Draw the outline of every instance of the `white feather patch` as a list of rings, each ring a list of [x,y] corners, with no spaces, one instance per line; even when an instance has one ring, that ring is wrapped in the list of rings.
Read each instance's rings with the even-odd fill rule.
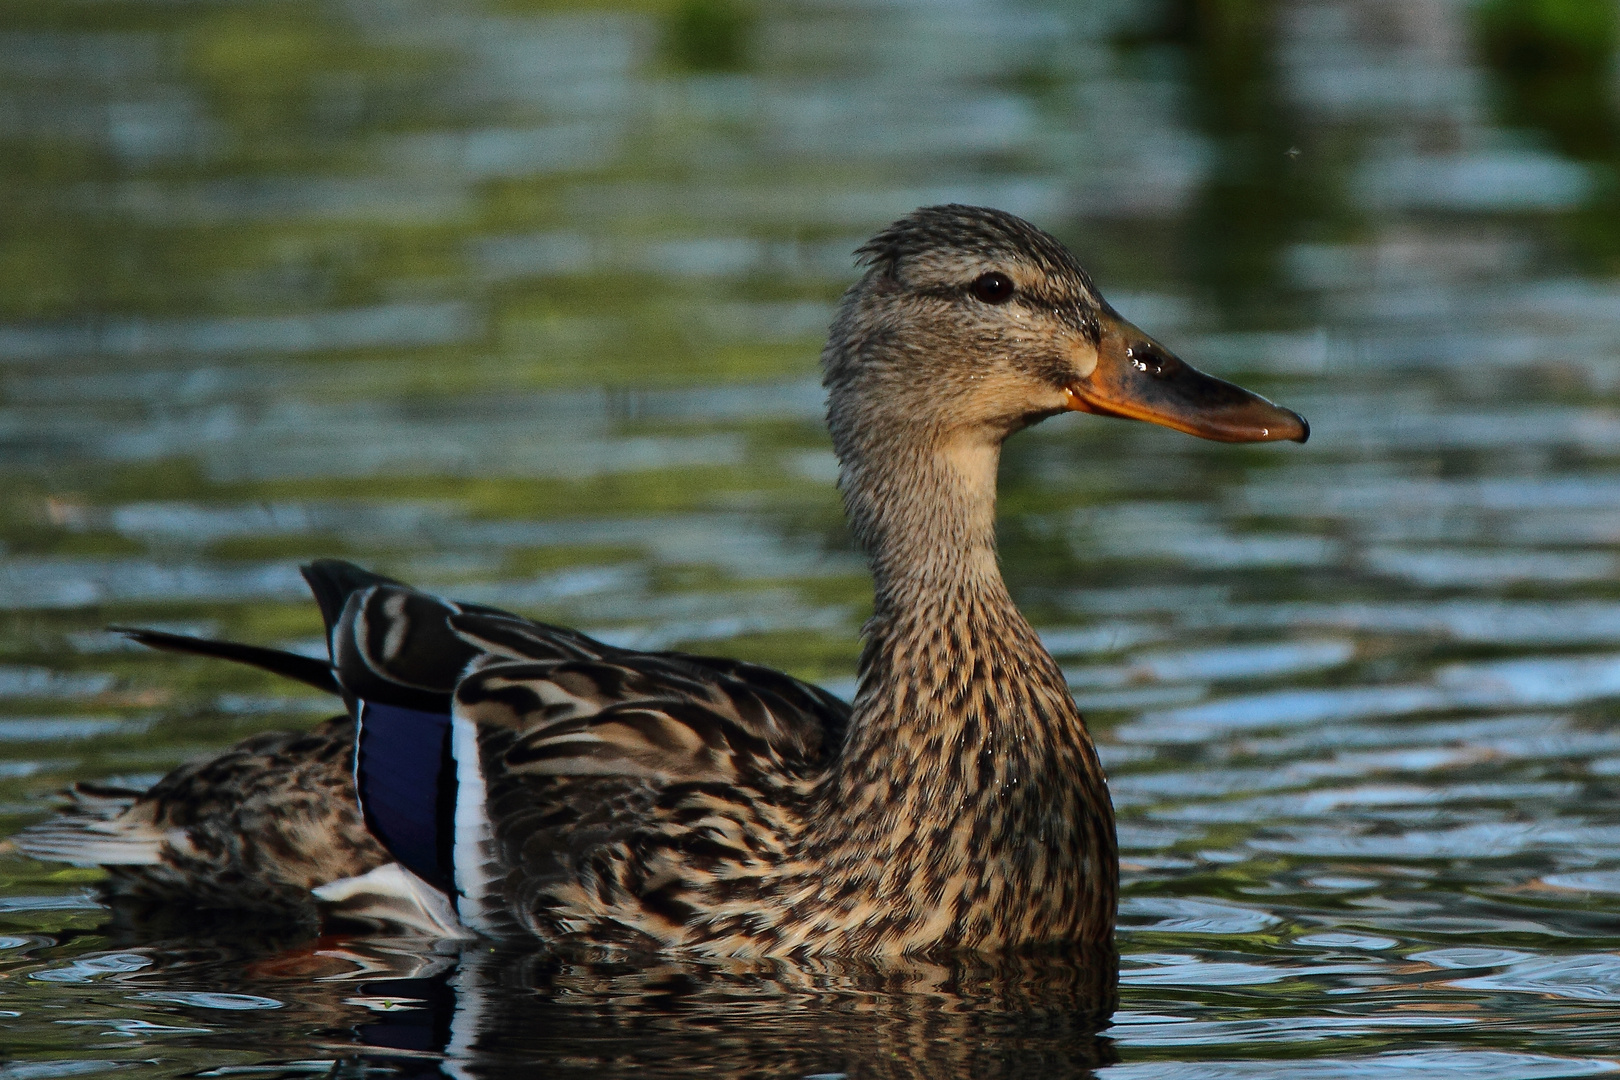
[[[377,924],[398,931],[445,939],[464,939],[472,936],[457,918],[443,893],[430,885],[398,863],[389,863],[360,876],[340,879],[310,890],[317,899],[337,909],[337,913],[349,918]]]
[[[491,880],[490,867],[494,852],[494,837],[487,810],[486,788],[481,766],[476,723],[459,715],[453,715],[451,751],[456,764],[457,785],[454,821],[455,832],[452,860],[456,887],[460,898],[457,905],[461,919],[467,926],[484,933],[492,932],[488,917]]]
[[[450,1025],[449,1039],[444,1048],[444,1057],[440,1069],[454,1080],[474,1080],[475,1072],[469,1067],[477,1062],[477,1043],[491,1020],[487,1015],[494,987],[483,970],[488,954],[480,950],[464,950],[450,982],[456,990],[456,1002]]]

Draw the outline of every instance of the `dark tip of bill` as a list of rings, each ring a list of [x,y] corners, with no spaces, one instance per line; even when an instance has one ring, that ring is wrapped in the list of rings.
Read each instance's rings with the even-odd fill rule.
[[[1294,441],[1303,444],[1307,442],[1311,433],[1310,425],[1306,419],[1297,413],[1292,414],[1298,419],[1301,427],[1301,433]]]

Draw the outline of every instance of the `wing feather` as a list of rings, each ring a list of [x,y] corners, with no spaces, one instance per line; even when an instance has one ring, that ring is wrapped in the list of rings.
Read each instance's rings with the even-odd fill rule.
[[[644,930],[657,940],[678,938],[689,891],[707,877],[740,874],[743,863],[781,859],[792,814],[772,816],[775,794],[810,781],[843,744],[851,707],[831,694],[777,671],[732,659],[618,648],[573,631],[431,596],[357,571],[343,576],[344,601],[331,633],[333,664],[348,696],[451,714],[458,787],[454,845],[458,912],[468,925],[495,935],[535,933],[550,939],[583,933],[602,941],[617,927],[631,939]]]
[[[839,745],[848,706],[798,686],[787,677],[753,682],[741,666],[707,667],[682,656],[616,651],[601,660],[506,659],[491,655],[475,660],[458,685],[453,704],[455,720],[477,728],[476,751],[493,851],[492,875],[463,897],[495,933],[503,921],[518,917],[529,931],[552,937],[587,931],[581,920],[599,914],[587,932],[599,938],[605,926],[642,926],[657,938],[677,933],[688,885],[676,868],[686,866],[706,876],[733,862],[776,857],[775,852],[755,852],[735,826],[750,797],[745,794],[807,779]],[[505,896],[506,904],[489,904],[492,891]]]
[[[528,931],[555,938],[589,930],[594,940],[682,919],[684,889],[740,860],[781,858],[782,839],[795,829],[789,805],[843,744],[851,707],[823,690],[768,668],[724,658],[627,650],[495,609],[435,597],[347,563],[325,559],[304,568],[328,629],[330,664],[252,646],[193,641],[153,631],[132,632],[149,644],[244,661],[342,693],[352,713],[318,734],[316,749],[251,740],[205,764],[178,769],[148,794],[123,793],[26,832],[17,844],[45,857],[121,864],[133,891],[214,889],[208,902],[240,904],[273,890],[307,898],[307,889],[342,877],[362,880],[367,897],[376,892],[371,872],[388,861],[349,796],[352,736],[362,702],[450,716],[457,791],[453,844],[459,916],[478,929]],[[320,782],[302,782],[307,756]],[[276,789],[257,792],[254,776]],[[697,873],[683,885],[681,866]]]
[[[458,685],[453,706],[455,715],[480,725],[506,728],[516,736],[501,762],[487,761],[484,767],[538,773],[638,776],[672,782],[687,780],[736,780],[767,769],[799,772],[820,763],[830,748],[821,716],[793,709],[788,701],[736,679],[716,674],[707,680],[692,679],[684,665],[660,656],[624,654],[614,660],[552,662],[480,658]]]

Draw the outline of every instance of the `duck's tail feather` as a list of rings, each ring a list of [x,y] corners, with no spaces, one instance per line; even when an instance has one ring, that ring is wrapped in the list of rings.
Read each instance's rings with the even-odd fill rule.
[[[110,820],[128,810],[147,790],[123,785],[89,781],[81,781],[72,785],[65,793],[70,802],[66,809],[70,812],[88,817]]]
[[[320,690],[337,695],[342,691],[329,661],[280,650],[232,642],[206,639],[156,630],[110,625],[107,629],[154,649],[219,658],[242,663],[293,679]]]
[[[165,834],[149,814],[129,813],[144,792],[106,785],[79,783],[68,790],[69,804],[58,815],[23,829],[10,839],[16,850],[37,860],[69,863],[78,866],[148,866],[160,863]]]

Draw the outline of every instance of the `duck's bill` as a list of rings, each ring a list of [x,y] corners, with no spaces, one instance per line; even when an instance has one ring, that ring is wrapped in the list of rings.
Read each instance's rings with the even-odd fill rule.
[[[1115,316],[1105,316],[1094,371],[1067,387],[1069,409],[1149,422],[1208,439],[1226,442],[1307,441],[1310,427],[1303,417],[1229,382],[1197,371],[1126,321]]]

